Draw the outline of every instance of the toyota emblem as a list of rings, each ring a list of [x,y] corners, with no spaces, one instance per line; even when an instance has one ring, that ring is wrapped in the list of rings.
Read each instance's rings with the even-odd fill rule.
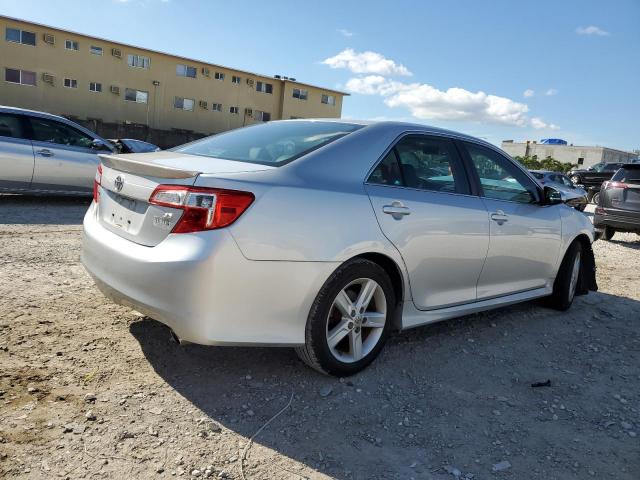
[[[124,178],[120,175],[119,175],[115,178],[114,183],[114,185],[116,189],[117,192],[119,192],[123,189],[124,183]]]

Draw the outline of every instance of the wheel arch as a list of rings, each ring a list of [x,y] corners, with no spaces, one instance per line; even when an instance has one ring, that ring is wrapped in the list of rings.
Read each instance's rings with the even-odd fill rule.
[[[591,291],[597,291],[598,289],[596,281],[595,272],[596,269],[591,240],[587,234],[583,232],[581,232],[569,242],[563,252],[560,262],[559,268],[572,245],[579,242],[584,253],[581,271],[580,272],[580,281],[578,291],[575,295],[583,295]]]

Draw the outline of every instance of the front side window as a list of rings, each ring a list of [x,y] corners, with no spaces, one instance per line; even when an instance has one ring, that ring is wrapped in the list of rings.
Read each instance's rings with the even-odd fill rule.
[[[18,84],[32,86],[36,86],[36,73],[29,71],[17,69],[5,68],[5,81]]]
[[[536,188],[532,181],[514,164],[506,158],[493,150],[486,147],[470,143],[463,142],[479,177],[483,196],[492,199],[523,203],[535,203],[537,199],[535,192]]]
[[[102,56],[103,54],[103,48],[98,46],[93,46],[93,44],[90,48],[90,53],[95,55]]]
[[[5,31],[5,40],[10,42],[17,43],[34,46],[36,45],[36,34],[33,32],[26,31],[18,29],[12,28],[7,27]]]
[[[452,140],[444,138],[421,135],[408,135],[400,140],[392,150],[398,164],[394,168],[389,154],[374,171],[369,179],[370,183],[380,183],[390,185],[398,185],[398,172],[402,186],[423,190],[454,193],[469,194],[469,189],[463,167]]]
[[[303,89],[295,88],[293,90],[293,98],[296,98],[302,100],[307,100],[308,96],[308,91]]]
[[[269,94],[272,94],[273,89],[273,85],[269,83],[259,81],[257,82],[256,83],[256,91]]]
[[[215,72],[214,75],[214,79],[218,80],[223,81],[225,77],[225,74],[221,72]]]
[[[97,82],[90,82],[89,87],[89,89],[90,91],[99,93],[102,92],[102,84]]]
[[[19,116],[3,113],[0,112],[0,137],[5,137],[26,139],[27,137],[22,120]]]
[[[188,111],[192,111],[194,107],[195,101],[194,99],[190,99],[181,97],[175,97],[174,100],[174,108]]]
[[[336,96],[323,94],[321,98],[321,103],[331,105],[335,105],[335,97]]]
[[[75,51],[79,50],[79,43],[76,41],[70,40],[66,40],[65,43],[65,49],[69,50],[73,50]]]
[[[64,87],[69,88],[77,88],[77,80],[75,79],[68,78],[64,78]]]
[[[148,92],[135,89],[127,88],[125,90],[125,101],[128,101],[138,103],[144,103],[144,104],[148,103]]]
[[[34,117],[30,117],[34,140],[44,142],[77,147],[90,148],[93,141],[92,137],[70,126],[54,120],[40,118]]]
[[[272,122],[256,124],[252,126],[238,129],[202,139],[180,147],[176,147],[174,151],[188,154],[254,163],[279,166],[293,160],[311,151],[334,141],[362,127],[349,123],[297,121],[299,122]]]
[[[178,64],[176,67],[176,74],[179,76],[189,77],[192,78],[196,78],[197,72],[197,71],[196,67],[194,67],[186,65]]]
[[[128,54],[128,65],[131,67],[149,69],[150,67],[150,61],[149,57],[138,55],[132,54]]]

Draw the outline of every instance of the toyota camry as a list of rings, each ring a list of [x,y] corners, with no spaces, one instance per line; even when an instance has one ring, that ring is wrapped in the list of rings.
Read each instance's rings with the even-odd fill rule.
[[[337,120],[287,120],[256,125],[205,138],[168,151],[129,155],[103,155],[94,181],[94,200],[85,216],[82,261],[100,289],[113,300],[166,324],[181,341],[210,345],[293,346],[305,363],[324,373],[344,376],[357,372],[374,360],[393,331],[539,298],[548,306],[562,310],[569,308],[575,296],[597,289],[592,248],[593,228],[587,217],[564,203],[562,193],[537,183],[530,173],[493,145],[466,135],[421,125],[388,122],[372,123]]]

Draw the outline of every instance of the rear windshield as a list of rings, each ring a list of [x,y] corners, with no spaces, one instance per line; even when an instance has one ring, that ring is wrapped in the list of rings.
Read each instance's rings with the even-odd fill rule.
[[[615,175],[612,177],[612,181],[623,182],[636,183],[640,183],[640,168],[622,168],[617,171]]]
[[[361,125],[335,122],[303,121],[287,121],[283,122],[271,122],[230,131],[225,133],[212,136],[172,149],[177,152],[237,161],[278,166],[291,161],[311,151],[338,139],[360,128]]]

